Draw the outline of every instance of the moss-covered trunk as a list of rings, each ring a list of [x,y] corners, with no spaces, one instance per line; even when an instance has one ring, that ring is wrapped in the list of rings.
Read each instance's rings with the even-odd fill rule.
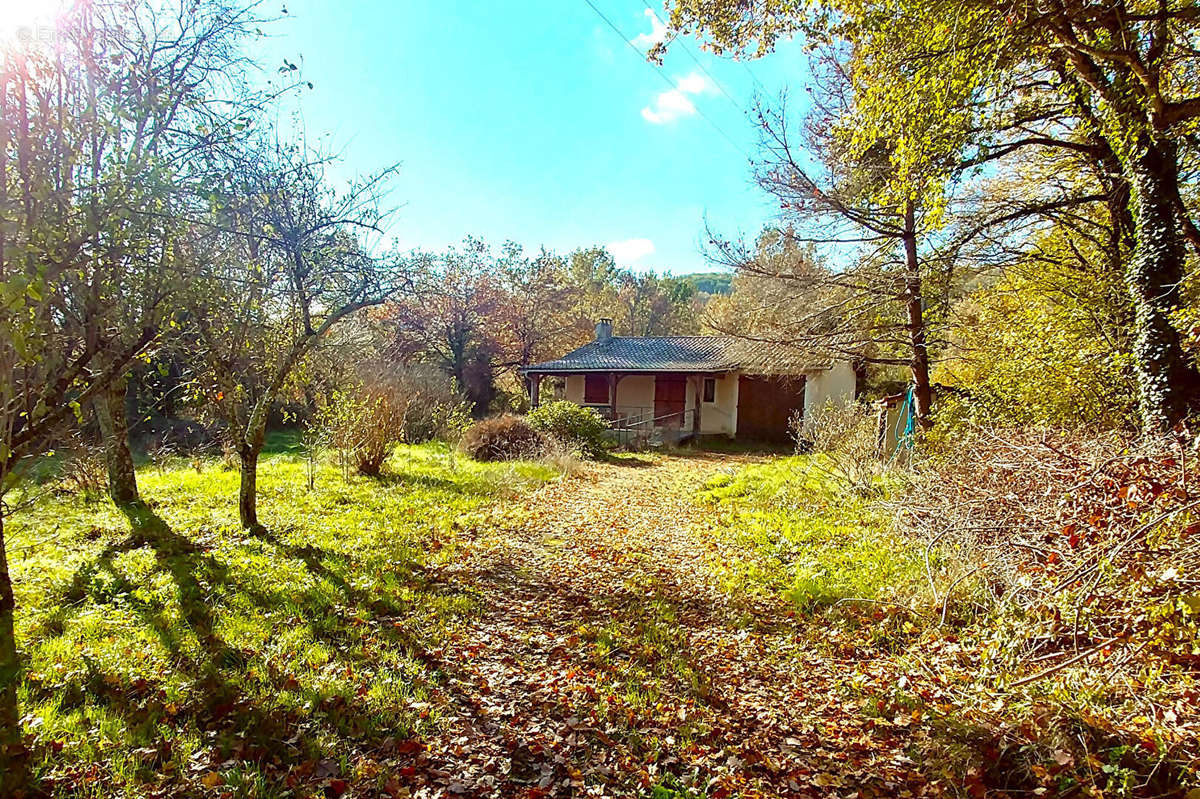
[[[928,428],[932,425],[932,393],[926,323],[924,317],[923,283],[917,249],[915,210],[911,201],[905,210],[905,230],[902,238],[905,252],[905,296],[907,323],[911,353],[911,372],[914,388],[913,392],[916,418],[921,427]]]
[[[243,529],[253,530],[260,529],[257,514],[257,466],[262,444],[256,446],[242,446],[239,450],[240,468],[239,507],[239,517]]]
[[[27,760],[23,742],[18,705],[18,685],[21,673],[21,665],[15,639],[15,602],[7,560],[2,513],[0,513],[0,795],[12,795],[28,781]]]
[[[1144,432],[1163,432],[1200,408],[1200,374],[1187,358],[1178,332],[1169,317],[1181,303],[1181,284],[1186,270],[1182,235],[1174,200],[1178,192],[1178,166],[1176,146],[1167,140],[1145,135],[1133,153],[1124,160],[1124,168],[1130,188],[1135,227],[1133,252],[1125,276],[1135,312],[1135,368],[1139,391],[1139,412]]]
[[[97,395],[94,401],[97,419],[103,440],[107,470],[109,493],[114,503],[119,506],[129,505],[140,500],[131,450],[129,445],[126,406],[127,382],[123,377]]]

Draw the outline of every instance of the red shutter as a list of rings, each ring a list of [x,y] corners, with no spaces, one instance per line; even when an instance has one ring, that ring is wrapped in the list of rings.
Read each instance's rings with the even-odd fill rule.
[[[584,404],[591,404],[604,405],[609,403],[609,383],[607,375],[585,375]]]

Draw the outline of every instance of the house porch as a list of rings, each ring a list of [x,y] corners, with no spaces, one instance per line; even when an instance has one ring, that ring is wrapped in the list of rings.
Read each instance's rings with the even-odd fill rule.
[[[615,430],[638,431],[676,431],[682,435],[735,435],[737,431],[738,377],[735,372],[651,372],[582,371],[573,373],[551,373],[556,377],[565,378],[565,399],[596,410],[611,421]],[[546,373],[528,372],[526,376],[531,405],[535,407],[541,403],[541,383]]]

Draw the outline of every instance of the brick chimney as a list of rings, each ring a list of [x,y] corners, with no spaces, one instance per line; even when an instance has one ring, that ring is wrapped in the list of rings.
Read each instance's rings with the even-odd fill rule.
[[[613,319],[609,318],[601,318],[595,327],[595,336],[596,340],[601,342],[608,341],[612,336]]]

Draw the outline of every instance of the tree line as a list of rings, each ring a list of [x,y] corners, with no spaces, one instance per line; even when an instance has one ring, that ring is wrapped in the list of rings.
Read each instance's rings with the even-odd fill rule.
[[[524,400],[518,370],[530,364],[558,357],[592,339],[597,318],[612,317],[616,335],[643,336],[699,333],[699,319],[705,296],[685,279],[620,268],[603,247],[582,248],[564,256],[544,250],[531,257],[510,241],[497,254],[479,239],[468,239],[460,246],[441,253],[417,253],[411,260],[412,290],[388,304],[381,312],[389,354],[399,362],[414,361],[432,364],[454,378],[477,414],[519,407]]]

